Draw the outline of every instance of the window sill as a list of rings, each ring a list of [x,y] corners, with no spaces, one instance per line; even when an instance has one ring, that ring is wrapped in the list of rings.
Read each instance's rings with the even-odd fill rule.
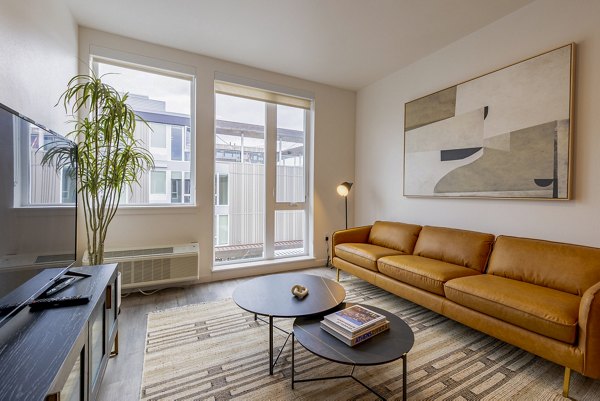
[[[260,260],[237,263],[213,265],[212,272],[214,273],[234,271],[257,270],[267,268],[272,272],[279,267],[284,268],[289,268],[294,269],[298,268],[315,267],[317,260],[314,256],[299,256],[297,257],[283,258],[271,260]]]
[[[130,206],[120,205],[117,214],[120,215],[132,215],[155,214],[192,214],[198,212],[198,205],[172,205],[168,206],[164,205],[134,205]]]
[[[17,216],[74,216],[76,212],[74,203],[71,205],[58,206],[56,205],[40,206],[36,206],[16,207],[13,209]]]

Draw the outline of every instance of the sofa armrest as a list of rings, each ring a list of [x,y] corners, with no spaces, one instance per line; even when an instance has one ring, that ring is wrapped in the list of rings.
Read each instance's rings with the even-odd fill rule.
[[[584,355],[583,369],[582,373],[586,376],[598,379],[600,378],[600,344],[600,281],[584,292],[581,302],[579,312],[579,347]]]
[[[357,227],[348,229],[335,232],[332,237],[332,260],[335,256],[335,246],[342,243],[367,243],[369,238],[370,230],[371,232],[372,225],[367,226]]]

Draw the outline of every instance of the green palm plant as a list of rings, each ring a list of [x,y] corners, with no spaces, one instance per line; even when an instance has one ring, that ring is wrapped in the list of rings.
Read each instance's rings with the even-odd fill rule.
[[[62,102],[66,112],[73,117],[74,128],[64,140],[49,144],[42,159],[42,165],[54,165],[57,170],[68,167],[76,180],[83,207],[89,257],[92,265],[102,264],[104,257],[104,245],[110,223],[115,216],[119,206],[123,189],[126,185],[130,187],[139,183],[139,177],[154,166],[154,160],[151,154],[134,135],[137,121],[146,122],[138,116],[127,102],[128,94],[121,94],[111,86],[102,82],[101,77],[93,75],[76,75],[69,82],[66,89],[59,98],[58,105]]]

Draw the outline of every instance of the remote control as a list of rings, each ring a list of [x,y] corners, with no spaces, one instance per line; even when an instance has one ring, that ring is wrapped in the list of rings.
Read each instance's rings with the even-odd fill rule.
[[[0,305],[0,314],[12,311],[14,309],[20,305],[20,304],[15,303],[13,304],[8,304]]]
[[[48,297],[56,293],[65,288],[75,281],[78,278],[74,277],[69,277],[71,278],[62,278],[60,282],[53,287],[46,291],[45,296]]]
[[[50,298],[45,298],[39,299],[32,301],[29,305],[32,310],[36,310],[66,306],[71,306],[80,305],[88,303],[90,299],[89,296],[82,296],[79,295],[75,296],[64,297]]]

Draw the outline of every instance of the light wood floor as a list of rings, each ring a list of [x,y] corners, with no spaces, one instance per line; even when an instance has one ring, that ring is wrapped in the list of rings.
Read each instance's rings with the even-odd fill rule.
[[[122,299],[121,312],[119,318],[119,355],[109,360],[99,395],[99,401],[128,401],[139,400],[143,364],[147,317],[149,312],[181,306],[213,301],[230,298],[236,286],[250,278],[243,278],[203,284],[179,288],[164,289],[152,295],[146,296],[138,293],[134,293]],[[301,270],[300,272],[324,276],[335,280],[335,270],[323,267]]]

